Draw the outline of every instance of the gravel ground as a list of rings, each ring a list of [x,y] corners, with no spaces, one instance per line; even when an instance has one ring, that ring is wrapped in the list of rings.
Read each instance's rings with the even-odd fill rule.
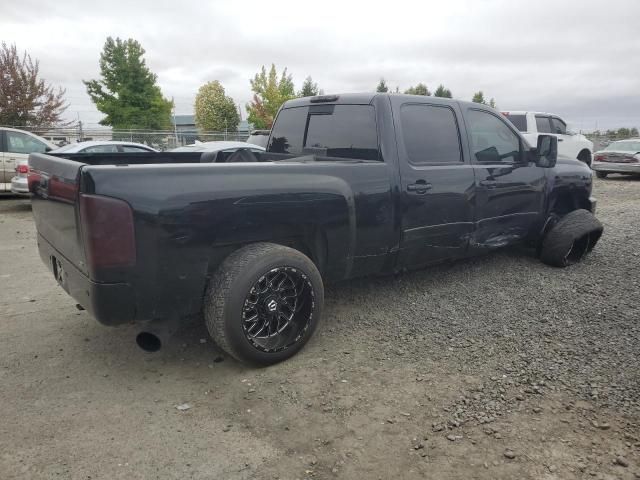
[[[265,369],[247,369],[215,350],[201,324],[182,330],[168,347],[157,354],[145,354],[134,347],[134,328],[107,329],[74,308],[73,302],[55,283],[38,258],[28,201],[0,199],[0,441],[0,478],[266,478],[451,478],[640,479],[640,300],[635,296],[640,282],[640,180],[617,177],[596,181],[595,193],[605,234],[592,254],[582,263],[565,270],[544,266],[527,251],[515,248],[402,276],[359,280],[329,287],[324,325],[307,347],[291,361]]]

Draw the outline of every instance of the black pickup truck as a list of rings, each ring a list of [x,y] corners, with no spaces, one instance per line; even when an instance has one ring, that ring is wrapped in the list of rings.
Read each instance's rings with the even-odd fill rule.
[[[596,202],[591,198],[592,174],[588,167],[577,160],[557,159],[556,137],[540,135],[537,146],[531,147],[512,124],[495,110],[478,104],[429,97],[392,94],[346,94],[290,100],[281,108],[271,132],[266,153],[239,151],[227,156],[188,153],[31,155],[29,181],[41,257],[63,288],[102,324],[140,323],[139,345],[148,350],[160,349],[162,333],[185,318],[203,315],[214,342],[237,359],[254,364],[271,364],[289,357],[302,348],[317,327],[323,309],[324,283],[373,274],[387,274],[472,255],[519,242],[529,245],[546,263],[563,267],[579,260],[594,247],[603,229],[593,215]]]

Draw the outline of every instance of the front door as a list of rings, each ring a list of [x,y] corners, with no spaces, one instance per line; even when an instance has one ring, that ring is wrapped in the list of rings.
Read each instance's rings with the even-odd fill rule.
[[[472,244],[475,247],[495,248],[517,242],[527,236],[539,223],[544,206],[544,195],[546,184],[545,169],[539,167],[529,161],[529,157],[524,150],[524,143],[511,125],[498,115],[478,107],[468,106],[465,117],[472,160],[476,174],[476,230]]]
[[[401,229],[402,233],[398,266],[405,268],[415,268],[446,259],[459,257],[466,254],[469,237],[473,229],[473,207],[474,173],[463,142],[464,128],[458,105],[428,97],[423,101],[408,101],[393,97],[396,125],[401,181]]]

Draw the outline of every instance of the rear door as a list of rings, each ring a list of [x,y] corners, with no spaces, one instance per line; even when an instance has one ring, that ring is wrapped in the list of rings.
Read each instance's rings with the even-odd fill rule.
[[[500,116],[479,107],[466,106],[465,121],[469,138],[469,145],[476,175],[476,218],[477,228],[474,238],[474,246],[491,248],[503,246],[517,241],[525,237],[540,218],[543,207],[545,187],[545,170],[530,162],[525,150],[525,144],[515,130],[512,124]]]
[[[414,268],[445,259],[463,256],[466,252],[470,233],[473,229],[474,207],[473,203],[474,183],[474,174],[464,142],[464,126],[458,104],[453,102],[442,102],[426,97],[424,101],[391,97],[394,108],[394,119],[397,135],[401,182],[401,249],[399,261],[401,267]]]

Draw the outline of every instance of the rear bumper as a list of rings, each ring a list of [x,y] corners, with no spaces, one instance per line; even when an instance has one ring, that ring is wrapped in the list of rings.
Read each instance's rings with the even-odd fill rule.
[[[126,283],[98,283],[91,280],[66,259],[42,236],[38,235],[38,245],[40,256],[62,288],[79,304],[101,323],[107,325],[115,325],[134,322],[136,315],[135,298],[132,286]],[[55,262],[63,268],[54,267]]]
[[[29,194],[28,181],[27,177],[22,177],[16,176],[12,178],[11,185],[11,189],[12,193],[24,195],[25,194]]]
[[[592,164],[592,169],[595,171],[599,171],[615,173],[636,173],[640,174],[640,163],[624,163],[602,162],[598,162],[594,161]]]

